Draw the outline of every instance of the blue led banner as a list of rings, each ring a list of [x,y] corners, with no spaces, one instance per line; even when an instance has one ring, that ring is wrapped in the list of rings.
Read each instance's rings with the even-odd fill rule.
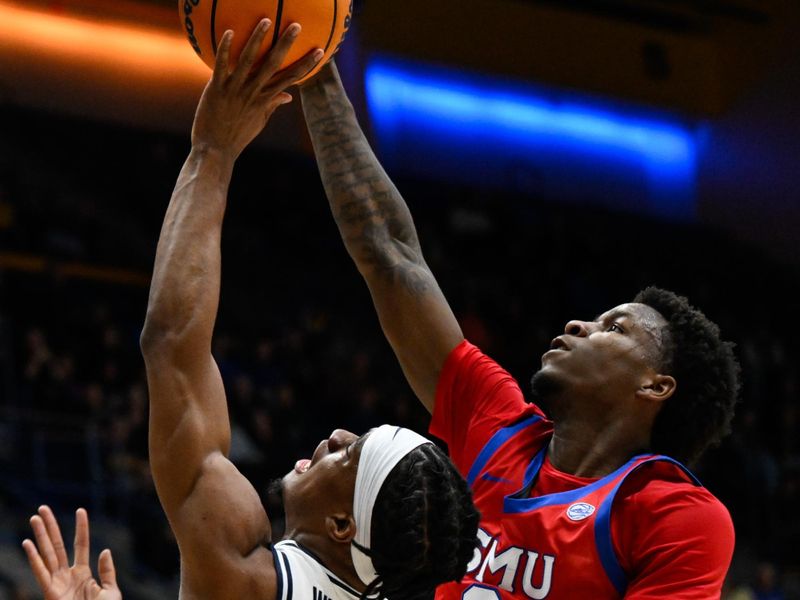
[[[612,207],[684,219],[693,217],[696,188],[697,135],[685,125],[662,118],[642,116],[642,112],[589,101],[577,93],[545,91],[513,86],[507,82],[467,76],[442,69],[383,58],[373,58],[366,69],[366,88],[369,111],[382,153],[390,165],[424,175],[436,175],[463,183],[516,188],[520,179],[530,179],[524,190],[546,198],[591,200]]]

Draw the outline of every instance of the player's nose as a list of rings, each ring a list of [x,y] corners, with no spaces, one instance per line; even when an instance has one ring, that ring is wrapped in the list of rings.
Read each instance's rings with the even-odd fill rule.
[[[335,452],[345,447],[354,441],[358,436],[344,429],[336,429],[331,434],[328,441],[328,447],[330,452]]]
[[[587,322],[578,320],[571,320],[566,325],[564,330],[565,334],[580,337],[588,337],[591,331],[591,324]]]

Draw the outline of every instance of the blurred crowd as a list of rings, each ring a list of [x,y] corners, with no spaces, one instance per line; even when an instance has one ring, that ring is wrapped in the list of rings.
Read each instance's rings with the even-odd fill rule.
[[[119,270],[147,274],[151,267],[160,225],[188,140],[58,119],[8,108],[0,111],[0,597],[25,598],[24,559],[18,543],[27,533],[27,517],[44,501],[64,516],[83,504],[97,524],[95,538],[119,554],[126,598],[156,598],[175,591],[178,553],[156,498],[147,463],[147,393],[138,341],[147,299],[147,286],[102,275]],[[696,467],[697,476],[729,507],[736,526],[737,550],[725,598],[767,600],[800,598],[800,452],[798,351],[792,325],[800,272],[706,227],[617,214],[574,204],[547,205],[512,192],[460,189],[442,182],[396,179],[414,213],[426,257],[469,337],[525,384],[539,365],[539,357],[570,318],[587,318],[633,297],[640,288],[653,283],[685,294],[706,312],[736,344],[745,383],[733,433]],[[236,168],[224,233],[222,297],[213,350],[225,382],[233,428],[232,458],[260,492],[280,536],[280,506],[268,492],[270,480],[283,475],[336,427],[359,432],[386,421],[426,430],[427,416],[408,387],[375,318],[368,293],[342,247],[312,161],[256,148],[247,152]],[[97,273],[64,268],[75,263],[108,269]]]

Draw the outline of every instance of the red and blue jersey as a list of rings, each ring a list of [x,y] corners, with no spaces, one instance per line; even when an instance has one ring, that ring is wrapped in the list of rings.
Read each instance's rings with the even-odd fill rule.
[[[685,468],[668,457],[653,455],[635,456],[614,472],[600,479],[582,478],[559,472],[547,459],[547,447],[554,428],[537,406],[525,402],[518,384],[506,371],[466,341],[455,349],[445,364],[439,384],[431,432],[447,442],[453,461],[468,481],[481,516],[478,545],[463,582],[440,586],[436,600],[462,600],[653,598],[718,598],[733,550],[733,530],[727,511]]]

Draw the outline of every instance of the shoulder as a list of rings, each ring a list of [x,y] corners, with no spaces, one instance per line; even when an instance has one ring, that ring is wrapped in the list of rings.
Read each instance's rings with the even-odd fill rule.
[[[685,581],[702,580],[711,586],[721,584],[732,558],[735,536],[732,520],[726,507],[707,489],[692,482],[675,468],[657,466],[634,474],[623,484],[615,500],[612,521],[612,528],[615,545],[622,566],[627,573],[653,576],[660,571],[672,577],[683,577]]]
[[[452,459],[461,472],[466,475],[478,454],[484,446],[499,430],[519,422],[529,416],[545,417],[535,405],[526,403],[522,391],[514,378],[494,360],[485,354],[477,347],[465,340],[452,351],[443,368],[437,391],[429,433],[446,442]]]
[[[484,353],[476,346],[467,340],[464,340],[451,351],[444,364],[441,379],[446,381],[448,379],[461,380],[465,378],[480,379],[490,379],[496,383],[516,383],[508,372],[504,369],[494,360]]]
[[[272,600],[275,596],[276,575],[270,545],[271,529],[267,515],[253,486],[220,451],[206,457],[190,495],[171,516],[170,522],[178,540],[181,556],[182,595],[188,597],[218,598],[239,597],[265,598]]]
[[[188,565],[182,561],[180,598],[185,599],[225,600],[231,598],[250,598],[254,600],[281,600],[281,577],[276,565],[274,554],[266,546],[259,546],[246,557],[229,554],[216,554],[205,569],[200,569],[195,565]]]
[[[512,417],[531,407],[525,401],[521,388],[513,376],[494,360],[468,341],[464,339],[449,355],[443,367],[437,389],[436,408],[449,410],[466,409],[470,412],[488,410],[491,414],[506,413]]]
[[[699,514],[705,517],[713,517],[712,524],[732,524],[730,516],[724,505],[706,488],[693,482],[678,468],[668,463],[650,463],[632,474],[621,487],[616,500],[618,507],[638,513],[667,517],[679,515],[681,519],[689,519],[692,514]]]

